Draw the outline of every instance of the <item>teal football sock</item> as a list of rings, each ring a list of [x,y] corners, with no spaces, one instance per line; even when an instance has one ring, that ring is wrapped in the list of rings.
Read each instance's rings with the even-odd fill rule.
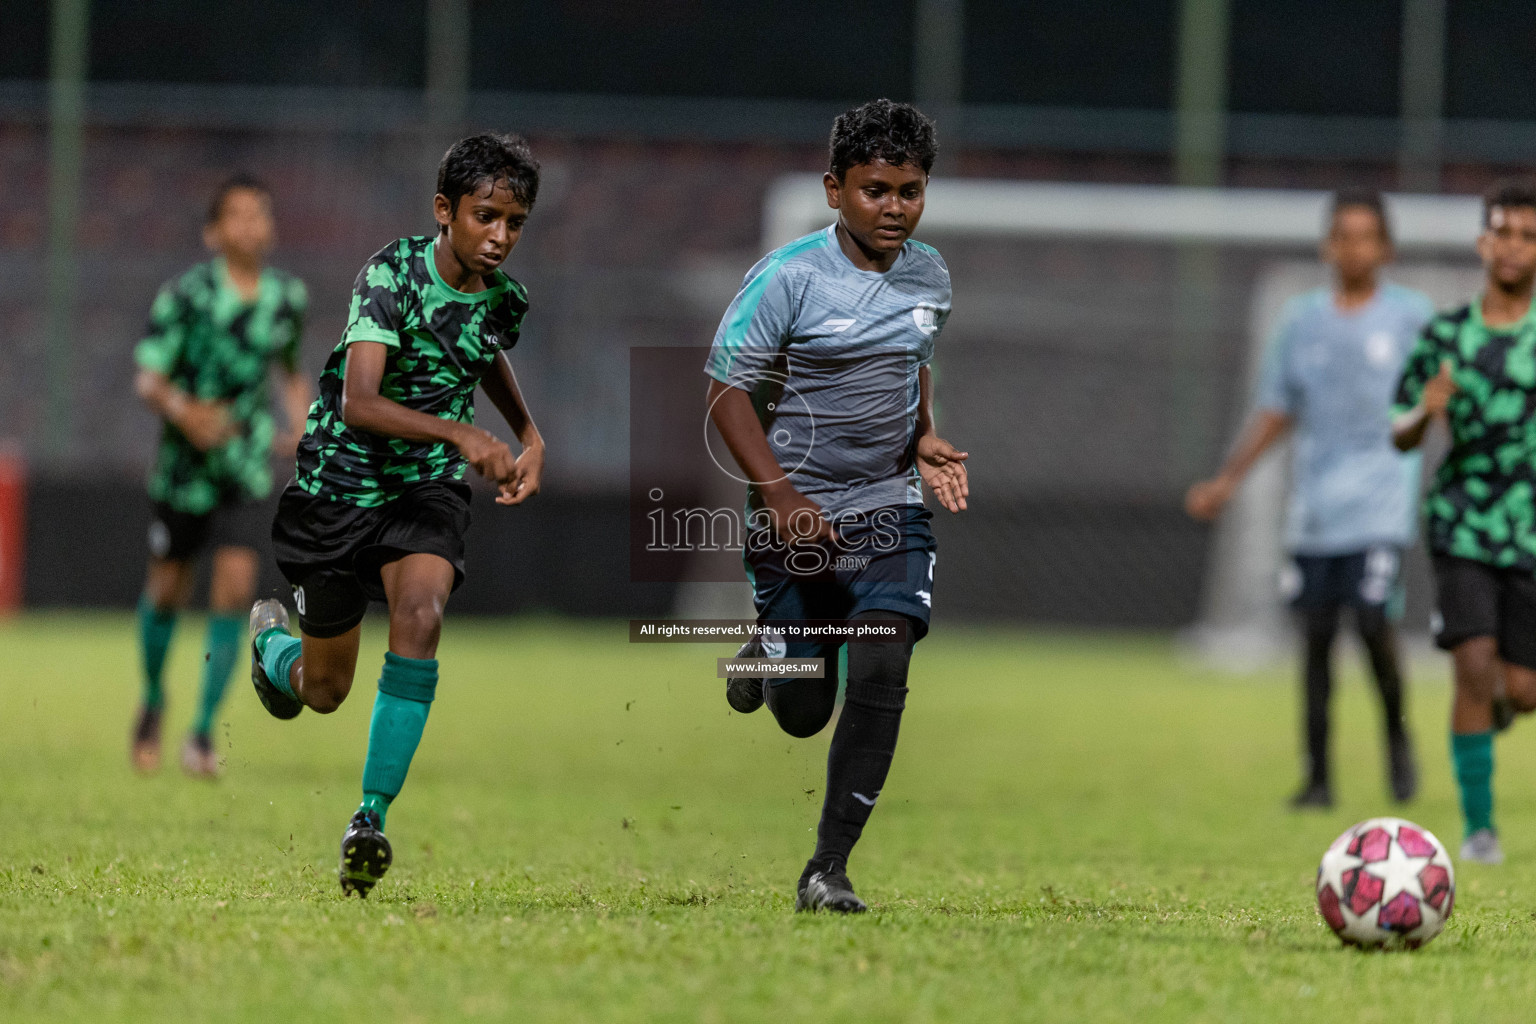
[[[360,809],[376,811],[379,815],[381,828],[389,806],[401,790],[424,729],[437,683],[438,662],[434,659],[409,659],[387,651],[373,710],[362,782],[364,799]]]
[[[244,617],[224,614],[212,614],[208,621],[206,658],[204,664],[199,710],[193,726],[193,733],[204,736],[209,735],[233,668],[242,647],[241,641],[245,626]]]
[[[365,791],[363,799],[359,806],[358,811],[373,812],[378,816],[380,830],[383,830],[389,806],[393,798],[382,793]]]
[[[1493,735],[1492,731],[1468,734],[1451,734],[1452,753],[1464,819],[1465,834],[1470,835],[1480,829],[1493,829],[1493,798],[1491,782],[1494,764]]]
[[[257,643],[261,656],[261,664],[268,678],[276,688],[291,697],[298,699],[291,686],[290,675],[292,667],[302,654],[302,640],[277,629],[271,629],[262,634]]]
[[[164,706],[164,695],[162,683],[164,664],[178,615],[174,609],[162,611],[156,609],[146,593],[139,600],[137,614],[143,676],[143,704],[156,710]]]

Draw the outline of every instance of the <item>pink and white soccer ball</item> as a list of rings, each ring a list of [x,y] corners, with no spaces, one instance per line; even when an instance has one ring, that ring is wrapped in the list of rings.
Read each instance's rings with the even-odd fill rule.
[[[1439,934],[1452,912],[1454,901],[1454,870],[1446,849],[1430,831],[1403,819],[1386,817],[1360,822],[1341,835],[1324,853],[1317,876],[1318,907],[1324,919],[1345,944],[1369,947],[1384,946],[1416,948]]]

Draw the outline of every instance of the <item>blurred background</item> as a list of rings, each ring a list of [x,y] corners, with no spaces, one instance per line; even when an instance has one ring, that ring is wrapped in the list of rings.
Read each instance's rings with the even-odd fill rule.
[[[0,600],[32,606],[129,606],[140,591],[148,510],[141,483],[157,427],[131,391],[132,353],[156,287],[202,255],[199,230],[210,189],[232,170],[250,170],[271,184],[280,233],[274,263],[305,278],[312,298],[303,361],[315,375],[340,334],[355,272],[386,241],[429,229],[433,173],[444,148],[470,128],[526,133],[547,176],[533,220],[506,269],[530,289],[533,310],[513,360],[551,450],[544,493],[528,508],[497,516],[482,499],[458,611],[653,616],[696,605],[682,583],[631,581],[631,348],[705,346],[746,270],[766,248],[831,221],[817,199],[828,130],[837,112],[876,95],[916,102],[939,121],[941,150],[923,238],[943,250],[953,271],[956,307],[937,360],[941,432],[973,453],[973,511],[940,524],[940,618],[1004,619],[1072,626],[1264,631],[1279,621],[1271,583],[1284,463],[1273,459],[1217,533],[1183,517],[1183,489],[1215,468],[1245,409],[1254,353],[1282,299],[1326,279],[1314,256],[1326,189],[1359,184],[1397,192],[1403,256],[1396,275],[1448,304],[1474,286],[1475,193],[1536,154],[1536,38],[1521,0],[1120,0],[1117,4],[938,0],[753,3],[691,0],[266,0],[261,4],[191,0],[0,1],[0,446]]]

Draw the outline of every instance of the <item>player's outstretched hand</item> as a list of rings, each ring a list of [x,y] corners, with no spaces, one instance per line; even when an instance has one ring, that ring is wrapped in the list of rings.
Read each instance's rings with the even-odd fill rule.
[[[1212,479],[1198,482],[1190,487],[1185,496],[1185,510],[1192,518],[1205,522],[1215,521],[1232,496],[1234,486],[1223,477],[1217,477]]]
[[[543,444],[534,444],[525,448],[514,464],[512,476],[508,479],[500,482],[496,503],[503,505],[518,505],[539,492],[545,454]]]
[[[838,539],[831,523],[824,517],[822,507],[802,494],[784,479],[772,484],[764,486],[761,491],[776,537],[788,544],[811,544]]]
[[[208,452],[236,436],[237,430],[229,415],[229,404],[224,402],[200,401],[186,400],[174,419],[175,424],[198,451]]]
[[[969,453],[959,451],[950,443],[933,435],[925,435],[918,440],[916,462],[922,480],[943,506],[953,514],[968,509],[968,474],[964,463]]]
[[[1441,362],[1438,374],[1426,382],[1422,395],[1422,401],[1425,412],[1433,417],[1444,413],[1451,398],[1459,389],[1454,379],[1452,364],[1449,360]]]
[[[489,432],[479,428],[469,427],[457,444],[461,453],[471,466],[484,478],[499,485],[512,479],[516,461],[507,444]]]

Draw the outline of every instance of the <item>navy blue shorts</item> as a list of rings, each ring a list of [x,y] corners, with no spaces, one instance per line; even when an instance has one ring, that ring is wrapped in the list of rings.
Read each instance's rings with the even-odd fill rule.
[[[930,528],[931,513],[922,505],[885,507],[850,522],[838,522],[839,543],[800,545],[786,549],[766,527],[749,532],[744,557],[759,620],[845,620],[870,610],[897,612],[914,620],[917,641],[926,634],[930,616],[936,544]],[[834,665],[840,643],[781,640],[767,642],[766,652],[769,657],[826,658]]]
[[[1402,605],[1400,575],[1402,558],[1400,548],[1388,545],[1379,545],[1360,551],[1331,555],[1294,555],[1292,565],[1282,573],[1282,591],[1293,607],[1301,611],[1323,611],[1333,608],[1384,607],[1394,612]]]

